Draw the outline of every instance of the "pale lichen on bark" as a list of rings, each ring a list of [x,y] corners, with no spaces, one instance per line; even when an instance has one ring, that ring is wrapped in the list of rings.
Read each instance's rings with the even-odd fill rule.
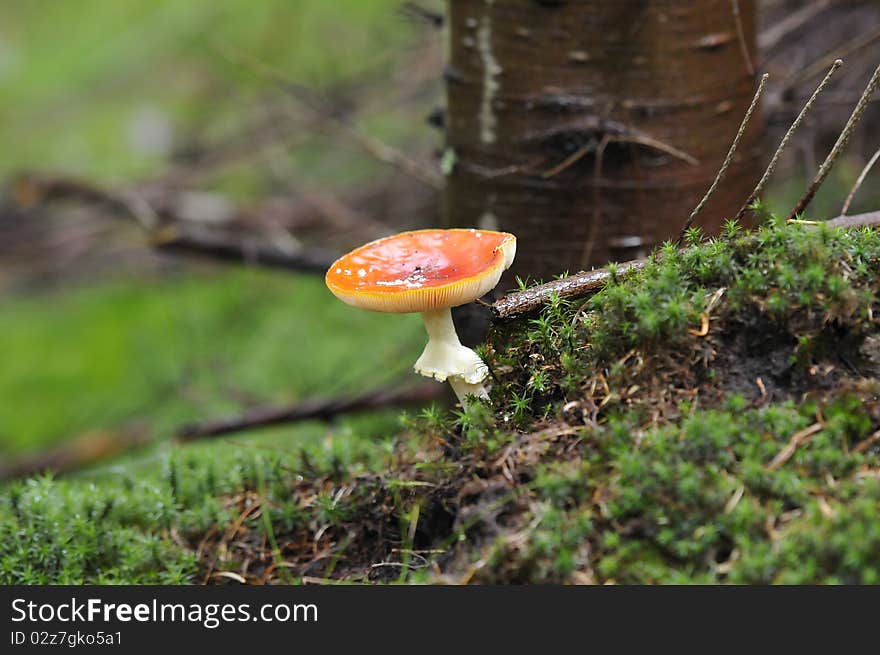
[[[480,217],[478,221],[478,228],[485,230],[499,230],[499,222],[497,216],[491,211],[486,210]]]
[[[496,135],[497,119],[494,108],[494,101],[500,89],[499,77],[503,70],[495,57],[492,46],[492,17],[488,13],[481,18],[477,35],[477,46],[483,68],[483,85],[479,116],[480,134],[481,141],[488,144],[495,143]],[[494,0],[486,0],[486,4],[490,10]]]

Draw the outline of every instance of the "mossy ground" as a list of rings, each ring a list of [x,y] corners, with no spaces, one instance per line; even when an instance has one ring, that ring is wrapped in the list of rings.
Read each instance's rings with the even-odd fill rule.
[[[478,404],[462,414],[434,408],[405,420],[403,430],[372,443],[351,439],[278,451],[249,447],[211,458],[209,446],[174,454],[144,477],[125,473],[92,488],[78,481],[33,480],[11,486],[0,500],[0,578],[7,582],[64,581],[227,581],[239,575],[249,582],[348,581],[743,583],[880,583],[880,397],[877,313],[880,233],[786,225],[767,216],[764,226],[748,234],[731,223],[722,237],[706,241],[693,232],[687,249],[662,248],[639,274],[619,277],[593,298],[550,302],[540,314],[496,326],[483,351],[496,379],[491,407]]]

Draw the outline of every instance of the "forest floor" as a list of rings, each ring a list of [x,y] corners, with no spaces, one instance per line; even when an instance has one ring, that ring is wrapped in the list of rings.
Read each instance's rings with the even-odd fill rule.
[[[323,451],[312,444],[207,455],[211,445],[171,453],[164,465],[141,475],[126,469],[99,485],[45,478],[12,484],[0,500],[0,575],[7,581],[337,582],[874,583],[880,581],[880,338],[877,327],[880,233],[794,226],[765,215],[765,225],[748,234],[732,223],[721,238],[702,241],[694,232],[686,249],[661,248],[641,273],[618,277],[590,299],[551,302],[539,314],[496,326],[482,350],[495,378],[491,405],[475,404],[463,413],[432,406],[376,442]]]

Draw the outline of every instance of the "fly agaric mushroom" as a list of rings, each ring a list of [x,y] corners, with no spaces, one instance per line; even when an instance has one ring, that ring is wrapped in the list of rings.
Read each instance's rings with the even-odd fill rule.
[[[484,382],[488,376],[488,367],[475,352],[460,343],[451,316],[451,308],[471,302],[487,293],[496,286],[502,274],[512,263],[516,249],[516,237],[508,233],[471,229],[427,229],[407,232],[373,241],[339,258],[328,271],[324,280],[331,292],[345,303],[362,309],[391,313],[421,313],[430,339],[414,366],[416,373],[442,381],[448,380],[463,406],[467,396],[489,397]]]

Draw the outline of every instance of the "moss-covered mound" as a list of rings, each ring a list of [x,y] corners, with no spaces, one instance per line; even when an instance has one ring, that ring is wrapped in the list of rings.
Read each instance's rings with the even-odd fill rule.
[[[510,582],[880,582],[880,384],[877,380],[877,294],[880,271],[880,233],[788,225],[773,220],[750,234],[731,223],[722,237],[704,242],[693,232],[687,249],[662,248],[639,275],[616,280],[589,300],[550,302],[540,314],[497,326],[484,351],[496,379],[492,407],[478,406],[453,418],[433,410],[412,421],[388,472],[352,480],[301,481],[292,490],[304,520],[280,547],[287,561],[295,554],[302,566],[291,574],[338,578]],[[315,498],[333,498],[332,509],[315,503]]]
[[[721,238],[705,241],[692,231],[687,249],[661,248],[640,273],[617,277],[593,298],[550,302],[540,313],[496,326],[483,351],[495,377],[492,406],[476,404],[462,414],[434,408],[408,420],[392,452],[357,475],[350,472],[351,462],[314,462],[304,454],[293,462],[275,462],[240,477],[245,487],[211,502],[215,513],[199,519],[168,516],[161,538],[190,554],[181,564],[194,580],[300,581],[603,582],[633,583],[696,582],[771,583],[880,582],[880,332],[875,321],[880,275],[880,232],[842,231],[769,221],[749,234],[730,224]],[[179,462],[167,479],[173,501],[185,507],[228,487],[214,480],[215,469]],[[39,485],[24,486],[14,502],[19,528],[26,522]]]

